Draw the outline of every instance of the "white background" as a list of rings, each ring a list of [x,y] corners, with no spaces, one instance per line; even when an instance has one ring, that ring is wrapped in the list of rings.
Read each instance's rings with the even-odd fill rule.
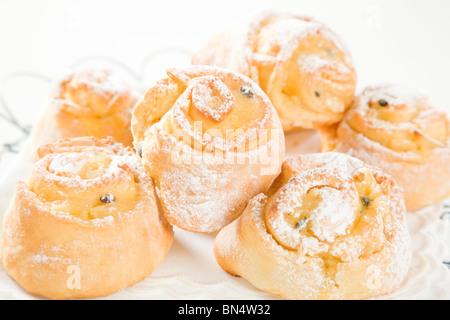
[[[325,23],[343,38],[351,50],[359,77],[358,91],[370,84],[391,83],[427,92],[437,106],[450,112],[450,79],[450,0],[320,0],[308,1],[304,0],[204,1],[195,0],[177,1],[122,1],[0,0],[0,80],[18,71],[34,72],[52,78],[62,75],[73,63],[81,58],[96,56],[108,57],[122,62],[135,71],[145,73],[145,86],[162,76],[165,68],[189,63],[189,56],[177,54],[154,57],[145,70],[141,70],[144,59],[151,53],[163,48],[172,47],[182,48],[191,52],[196,50],[217,31],[253,11],[272,8],[312,16]],[[3,84],[5,101],[13,108],[16,115],[25,124],[31,124],[45,105],[49,85],[22,77],[13,79]],[[0,142],[7,137],[18,135],[17,130],[0,119]]]
[[[372,83],[389,82],[426,90],[437,103],[450,110],[448,99],[450,67],[450,0],[387,0],[383,1],[369,0],[310,0],[200,1],[196,0],[178,1],[98,1],[0,0],[0,78],[18,70],[28,70],[52,76],[59,75],[62,70],[81,57],[92,55],[108,56],[120,60],[136,70],[140,67],[143,59],[149,52],[168,45],[181,47],[194,51],[218,30],[254,10],[272,8],[310,15],[327,24],[345,40],[351,49],[359,76],[359,88]]]

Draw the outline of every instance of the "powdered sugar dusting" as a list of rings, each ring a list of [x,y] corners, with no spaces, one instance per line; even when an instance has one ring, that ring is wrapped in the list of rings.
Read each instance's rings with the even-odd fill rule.
[[[330,66],[330,61],[326,59],[322,58],[317,55],[300,55],[298,62],[300,66],[301,71],[307,73],[313,73],[317,71],[319,69],[325,66]]]
[[[33,255],[31,259],[33,263],[38,264],[44,264],[52,266],[56,266],[61,264],[62,263],[66,265],[70,265],[73,264],[70,259],[64,258],[60,256],[50,256],[43,253],[38,253],[34,255]]]
[[[297,47],[300,39],[314,33],[323,26],[317,22],[309,21],[301,19],[297,19],[291,16],[283,15],[266,25],[259,30],[259,36],[260,36],[271,40],[266,42],[259,48],[259,52],[271,52],[273,47],[279,46],[280,50],[277,56],[277,59],[284,60],[290,58],[292,54]],[[267,20],[271,20],[268,16]]]
[[[336,235],[345,235],[354,221],[354,211],[353,204],[339,191],[333,188],[325,187],[318,190],[321,197],[318,207],[312,210],[310,218],[311,229],[316,237],[322,241],[334,242]]]
[[[53,159],[49,166],[49,171],[57,175],[63,174],[64,175],[72,175],[78,173],[81,169],[86,163],[86,161],[83,156],[79,153],[67,153]]]
[[[80,72],[76,72],[73,81],[76,83],[84,85],[88,87],[94,92],[106,97],[113,95],[117,96],[129,90],[129,86],[124,80],[114,73],[108,70],[104,69],[91,69]]]
[[[191,88],[192,92],[192,102],[195,108],[207,116],[217,121],[221,121],[235,105],[236,101],[231,92],[223,82],[218,77],[203,77],[198,80],[196,80]]]
[[[316,254],[329,251],[329,243],[333,242],[336,236],[347,234],[353,225],[359,205],[359,197],[354,185],[352,176],[342,171],[336,167],[336,163],[324,165],[316,169],[302,171],[293,177],[275,196],[275,204],[270,210],[267,217],[268,228],[277,240],[284,245],[299,250],[305,254]],[[312,233],[312,237],[303,232],[303,228],[298,230],[286,221],[286,214],[293,215],[298,221],[301,216],[296,216],[300,210],[308,212],[304,223]],[[318,200],[317,204],[314,208],[308,203],[302,203],[301,198],[310,192],[314,193],[314,197]]]
[[[299,56],[298,63],[302,72],[307,73],[314,73],[318,70],[323,67],[335,68],[341,73],[349,73],[352,71],[341,62],[337,63],[332,62],[328,59],[323,58],[315,54],[310,54],[306,55],[304,54]]]

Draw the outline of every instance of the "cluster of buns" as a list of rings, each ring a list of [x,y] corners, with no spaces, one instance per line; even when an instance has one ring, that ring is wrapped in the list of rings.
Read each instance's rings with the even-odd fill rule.
[[[28,179],[17,183],[16,192],[6,215],[3,232],[1,259],[7,273],[29,292],[56,299],[83,298],[109,295],[144,279],[163,261],[170,249],[174,235],[172,225],[193,232],[205,233],[218,232],[213,249],[218,263],[229,274],[243,277],[259,289],[290,299],[364,299],[386,294],[396,289],[407,276],[411,255],[410,240],[406,224],[406,212],[433,204],[450,196],[450,123],[446,115],[433,108],[425,97],[393,87],[368,88],[355,98],[356,72],[346,46],[329,28],[312,19],[295,15],[268,12],[220,33],[192,56],[192,67],[167,70],[167,77],[155,82],[140,99],[134,89],[108,70],[82,70],[73,73],[58,83],[45,113],[33,131],[31,153],[35,163]],[[321,133],[323,153],[311,154],[285,159],[285,132],[313,128]]]

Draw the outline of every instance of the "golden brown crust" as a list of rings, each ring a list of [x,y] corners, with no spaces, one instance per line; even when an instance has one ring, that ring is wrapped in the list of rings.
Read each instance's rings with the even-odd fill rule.
[[[192,57],[193,64],[213,65],[230,69],[250,77],[268,94],[279,114],[285,131],[297,130],[301,128],[318,128],[340,121],[353,98],[356,85],[356,73],[350,55],[342,42],[329,28],[313,19],[292,14],[271,12],[265,12],[255,16],[241,24],[228,28],[214,37]]]
[[[40,148],[41,158],[35,165],[28,181],[17,183],[15,196],[5,216],[2,244],[2,264],[7,273],[26,290],[31,293],[54,299],[90,298],[109,295],[143,280],[161,263],[170,249],[173,239],[173,231],[162,215],[152,180],[138,164],[133,152],[110,140],[98,140],[94,138],[73,138]],[[106,200],[102,199],[106,192],[111,192],[112,196]],[[87,160],[73,161],[77,156]]]
[[[56,83],[50,97],[49,105],[33,129],[31,145],[32,149],[32,158],[36,159],[35,150],[43,144],[52,143],[62,138],[92,136],[99,138],[113,137],[116,141],[128,146],[132,146],[132,137],[130,125],[131,121],[131,111],[137,100],[137,94],[128,84],[111,70],[101,69],[83,69],[69,74]]]
[[[360,159],[367,163],[378,167],[391,175],[404,190],[406,206],[409,211],[417,210],[440,201],[450,196],[450,130],[450,122],[446,114],[434,108],[426,97],[400,88],[384,86],[386,87],[370,87],[363,91],[357,98],[346,116],[335,132],[334,138],[330,139],[325,138],[323,144],[328,146],[324,151],[332,150],[345,153]],[[378,101],[387,102],[386,106],[380,106]]]
[[[220,231],[215,241],[214,250],[217,261],[224,270],[234,275],[243,277],[262,290],[290,299],[363,299],[377,296],[393,291],[407,275],[410,258],[410,246],[405,217],[405,208],[401,191],[390,177],[375,168],[367,166],[358,160],[341,154],[323,153],[302,156],[285,161],[280,175],[266,194],[260,194],[252,199],[240,218]]]
[[[284,154],[284,137],[279,119],[270,101],[258,86],[246,77],[220,68],[201,66],[196,66],[180,70],[173,69],[168,71],[169,78],[158,81],[137,104],[133,112],[132,130],[136,149],[141,156],[141,161],[156,183],[164,211],[169,222],[189,231],[200,232],[212,232],[218,230],[236,218],[251,197],[265,190],[279,171]]]

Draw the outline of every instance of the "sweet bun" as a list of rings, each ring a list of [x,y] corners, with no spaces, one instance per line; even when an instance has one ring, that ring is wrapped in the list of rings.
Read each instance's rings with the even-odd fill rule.
[[[142,163],[155,182],[165,215],[169,222],[185,230],[196,232],[215,232],[235,219],[245,207],[249,199],[257,194],[266,190],[279,172],[284,155],[284,136],[278,116],[270,101],[263,91],[250,79],[231,71],[214,67],[195,66],[185,69],[172,69],[168,71],[168,77],[157,82],[137,104],[133,112],[132,130],[136,149]]]
[[[291,299],[362,299],[374,297],[393,291],[407,275],[411,255],[410,241],[405,218],[405,207],[401,190],[390,177],[378,169],[369,166],[354,158],[338,153],[323,153],[304,155],[286,160],[281,173],[268,191],[253,198],[241,216],[237,220],[220,231],[215,241],[214,252],[219,265],[230,274],[243,277],[258,288],[275,295]]]
[[[313,19],[288,13],[271,12],[258,13],[242,23],[229,27],[215,36],[192,56],[192,64],[213,65],[230,69],[250,77],[265,91],[273,103],[280,117],[285,132],[304,128],[320,128],[340,121],[354,96],[357,76],[351,57],[346,47],[336,34],[323,24]]]
[[[42,146],[39,150],[40,159],[36,162],[28,179],[17,183],[15,196],[6,214],[3,231],[1,259],[5,271],[28,292],[53,299],[68,299],[97,297],[109,295],[143,280],[163,261],[173,241],[173,231],[162,215],[152,180],[139,164],[133,151],[109,139],[103,140],[88,137],[61,140],[55,143]]]
[[[130,125],[131,121],[131,111],[137,100],[138,94],[133,87],[114,71],[106,69],[81,69],[70,73],[55,83],[50,95],[48,106],[34,127],[31,136],[31,158],[37,159],[36,151],[38,147],[44,144],[51,143],[63,138],[91,136],[98,138],[106,138],[110,136],[126,146],[132,146],[132,137]]]
[[[368,87],[356,98],[351,109],[333,134],[323,135],[323,151],[333,150],[351,155],[367,163],[378,167],[392,176],[404,190],[406,206],[408,210],[417,210],[441,201],[450,196],[450,121],[446,113],[436,109],[425,95],[394,86]]]

